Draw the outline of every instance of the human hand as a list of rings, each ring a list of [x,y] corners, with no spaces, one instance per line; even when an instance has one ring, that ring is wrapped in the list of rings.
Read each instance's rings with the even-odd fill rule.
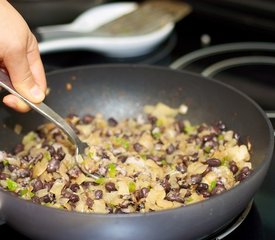
[[[37,41],[33,34],[31,32],[27,24],[19,13],[5,0],[0,0],[0,68],[1,68],[7,71],[11,79],[14,88],[27,99],[35,103],[38,103],[44,100],[46,89],[46,80],[43,65],[40,56]],[[20,112],[26,112],[30,109],[28,105],[15,96],[10,94],[3,98],[3,102],[8,106]]]

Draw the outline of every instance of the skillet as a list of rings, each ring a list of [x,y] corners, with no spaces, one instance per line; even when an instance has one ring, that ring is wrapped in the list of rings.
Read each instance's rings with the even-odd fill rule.
[[[33,239],[148,239],[152,240],[169,239],[202,239],[224,227],[246,208],[261,185],[264,179],[270,164],[274,142],[271,124],[263,110],[252,100],[240,91],[211,79],[183,71],[172,70],[165,67],[160,67],[140,65],[126,65],[96,65],[67,69],[50,73],[47,77],[50,90],[45,102],[64,117],[71,113],[81,115],[100,112],[107,118],[114,117],[119,120],[128,117],[135,116],[142,111],[144,105],[162,102],[172,107],[177,107],[183,103],[189,107],[189,111],[184,117],[195,124],[204,122],[211,123],[222,120],[229,129],[233,129],[242,136],[241,140],[252,144],[252,155],[251,159],[254,171],[248,178],[232,189],[219,195],[212,197],[208,200],[183,207],[159,212],[105,215],[101,214],[87,214],[50,208],[20,199],[9,192],[0,191],[0,214],[3,219],[14,228],[25,235]],[[24,114],[15,112],[1,105],[0,110],[0,149],[10,151],[15,144],[19,142],[23,135],[46,121],[35,112]],[[16,135],[13,130],[16,123],[24,126],[21,135]],[[65,87],[68,83],[73,87],[69,92]]]

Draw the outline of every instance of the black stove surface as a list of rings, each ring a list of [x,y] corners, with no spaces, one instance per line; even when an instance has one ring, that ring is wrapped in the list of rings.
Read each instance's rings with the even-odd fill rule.
[[[214,78],[230,84],[246,93],[257,102],[264,110],[269,111],[275,110],[275,69],[273,62],[275,56],[275,33],[266,29],[228,20],[215,18],[206,14],[202,14],[195,9],[193,13],[178,23],[174,31],[168,39],[153,51],[145,56],[134,58],[121,59],[109,58],[93,52],[77,51],[73,51],[51,54],[46,54],[41,57],[43,61],[47,72],[68,67],[93,64],[110,63],[138,63],[164,66],[188,70],[194,72],[201,73],[218,63],[222,62],[222,66],[229,59],[248,57],[248,63],[231,66],[221,70],[207,72]],[[227,236],[222,239],[229,240],[248,239],[252,240],[271,239],[275,239],[275,179],[273,176],[275,173],[275,156],[273,156],[273,160],[265,180],[262,186],[256,194],[252,207],[247,217],[239,227]],[[216,53],[210,56],[197,59],[188,64],[182,66],[177,60],[186,55],[195,51],[206,49],[224,44],[240,43],[241,42],[247,42],[260,44],[268,42],[274,44],[270,46],[271,50],[265,49],[256,49],[241,51]],[[4,234],[7,239],[14,238],[19,240],[28,238],[21,235],[6,224],[0,226],[0,233],[1,239],[5,239]],[[262,63],[255,63],[252,59],[256,56],[261,56],[263,59]],[[221,239],[214,235],[211,239]]]

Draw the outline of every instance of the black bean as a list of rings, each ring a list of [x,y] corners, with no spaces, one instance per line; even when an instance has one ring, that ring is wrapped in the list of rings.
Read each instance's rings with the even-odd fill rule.
[[[140,190],[136,190],[134,193],[134,195],[136,199],[137,202],[139,202],[140,198],[141,200],[143,196],[142,195]]]
[[[112,182],[107,182],[105,185],[105,189],[109,192],[116,191],[117,190],[114,183]]]
[[[61,147],[59,148],[58,148],[56,152],[53,154],[53,158],[59,161],[62,161],[65,157],[66,154],[65,153]]]
[[[159,161],[160,161],[160,157],[152,155],[148,155],[147,158],[148,159],[150,159],[156,162]]]
[[[64,198],[68,198],[69,199],[73,193],[69,192],[71,191],[65,190],[61,192],[63,193],[62,194]]]
[[[94,203],[94,201],[90,198],[88,197],[86,201],[87,206],[90,208],[92,208],[92,207]]]
[[[46,135],[44,131],[42,129],[39,129],[35,130],[36,133],[40,139],[46,139]]]
[[[76,126],[72,123],[69,122],[69,124],[76,134],[80,134],[80,132]],[[55,140],[61,139],[64,139],[64,137],[62,133],[61,135],[57,136],[58,139]]]
[[[0,162],[0,171],[3,171],[5,166],[3,162]]]
[[[75,194],[71,194],[71,196],[69,198],[69,202],[74,203],[78,202],[80,200],[79,196]]]
[[[16,155],[24,150],[24,145],[20,143],[16,145],[13,151],[15,155]]]
[[[63,139],[64,141],[64,137],[61,131],[61,129],[60,131],[57,127],[52,134],[53,138],[58,142],[62,141]],[[75,129],[75,128],[70,122],[69,124],[73,129],[74,131]]]
[[[182,173],[186,173],[187,172],[187,168],[184,163],[180,163],[176,165],[176,170],[180,171]]]
[[[80,188],[80,186],[76,183],[75,183],[71,185],[70,188],[73,192],[77,192]]]
[[[81,187],[87,188],[96,184],[97,183],[95,183],[91,181],[84,181],[81,185],[83,186]]]
[[[161,185],[164,189],[167,194],[171,189],[171,185],[168,180],[169,179],[165,178],[161,181]]]
[[[72,119],[75,117],[78,117],[78,115],[74,113],[69,113],[67,116],[67,118]]]
[[[198,156],[198,152],[195,153],[189,156],[189,160],[193,162],[194,162],[198,161],[199,157]]]
[[[234,132],[233,137],[233,138],[237,140],[237,143],[240,139],[240,135],[238,133]]]
[[[81,171],[78,167],[74,167],[72,168],[69,170],[68,170],[67,174],[72,178],[76,178],[80,175]]]
[[[207,191],[204,191],[200,194],[202,194],[204,198],[209,198],[211,195],[211,193]]]
[[[123,155],[120,155],[118,158],[118,160],[122,162],[123,163],[126,161],[128,157]]]
[[[108,121],[108,125],[112,127],[114,127],[118,125],[118,122],[113,118],[109,118]]]
[[[38,179],[34,181],[36,182],[33,183],[33,191],[36,192],[39,190],[43,189],[43,184],[41,180]]]
[[[225,125],[222,121],[218,121],[215,125],[215,128],[216,126],[218,130],[223,131],[227,128],[226,127]]]
[[[155,125],[157,121],[157,118],[154,116],[149,114],[147,118],[149,122],[151,125]]]
[[[46,149],[50,154],[52,157],[54,155],[55,151],[54,147],[48,144],[43,144],[43,146],[42,147]]]
[[[178,181],[178,183],[179,187],[185,189],[187,189],[191,186],[187,183],[185,182],[187,181],[182,180],[180,181]]]
[[[48,193],[48,194],[41,198],[39,199],[43,202],[48,203],[53,201],[55,197],[54,194],[50,193]]]
[[[110,159],[110,157],[106,151],[104,151],[101,153],[101,157],[106,159]]]
[[[39,161],[42,160],[43,156],[43,154],[42,153],[38,153],[33,160],[34,164],[35,163]],[[32,161],[32,160],[31,159],[31,161]]]
[[[188,189],[184,197],[187,198],[191,196],[192,195],[190,190]]]
[[[216,186],[211,192],[212,195],[217,195],[227,190],[226,189],[223,185],[216,185]]]
[[[190,156],[186,155],[179,155],[179,157],[184,165],[187,166],[188,164],[188,162],[190,158]]]
[[[192,185],[200,183],[202,179],[202,175],[200,174],[194,174],[196,175],[191,175],[191,183]]]
[[[237,173],[239,169],[234,161],[231,161],[229,165],[229,168],[233,174],[236,174]]]
[[[240,172],[236,177],[236,181],[242,181],[249,176],[252,172],[252,170],[247,167],[245,167],[241,169]]]
[[[40,204],[41,202],[39,197],[35,196],[33,196],[31,200],[33,203]]]
[[[203,177],[207,175],[207,174],[213,169],[209,166],[208,165],[206,169],[202,174]]]
[[[150,190],[148,189],[150,188],[143,187],[140,191],[143,197],[147,197],[148,194]]]
[[[173,144],[170,144],[166,150],[166,153],[170,155],[171,154],[175,151],[175,148]]]
[[[131,205],[131,202],[127,200],[125,201],[120,204],[119,205],[120,208],[124,208],[124,209]]]
[[[98,199],[102,199],[103,195],[103,191],[101,190],[96,190],[95,193],[95,199],[100,200]]]
[[[144,187],[143,188],[134,192],[134,195],[137,201],[138,201],[143,198],[147,197],[148,194],[150,190],[148,188]]]
[[[212,167],[219,167],[221,164],[221,160],[220,160],[216,158],[211,158],[206,161],[209,166]]]
[[[156,162],[160,161],[160,157],[152,155],[148,155],[147,158],[147,159],[151,159]]]
[[[125,214],[127,213],[123,212],[121,208],[115,208],[115,209],[114,213],[117,214]]]
[[[29,169],[19,169],[17,173],[18,177],[23,178],[30,177],[31,175],[31,173]]]
[[[9,171],[12,172],[15,170],[18,170],[20,168],[18,166],[11,164],[9,164],[8,167]]]
[[[89,124],[93,121],[95,117],[93,115],[87,114],[83,116],[82,121],[84,124]]]
[[[169,201],[175,201],[180,203],[184,203],[184,199],[181,197],[179,192],[170,192],[166,195],[165,199]]]
[[[212,141],[215,137],[217,135],[213,134],[208,134],[210,135],[206,135],[202,137],[203,142],[205,142]]]
[[[199,193],[204,193],[202,192],[207,191],[209,186],[207,185],[209,184],[203,183],[199,183],[197,187],[196,186],[196,191]]]
[[[208,129],[208,126],[204,124],[203,124],[199,126],[197,130],[200,134],[201,132]]]
[[[179,133],[182,133],[184,130],[184,125],[183,121],[180,121],[180,120],[176,122],[177,126],[177,129]]]
[[[47,168],[47,172],[50,173],[52,173],[58,170],[60,165],[60,161],[56,159],[52,159],[48,164]]]
[[[8,174],[4,173],[0,173],[0,180],[5,180],[10,176]]]
[[[43,187],[48,189],[49,191],[51,189],[54,183],[54,181],[49,181],[51,182],[45,182],[43,185]]]
[[[143,146],[141,144],[137,143],[136,142],[133,146],[133,147],[136,152],[140,152],[143,148]]]

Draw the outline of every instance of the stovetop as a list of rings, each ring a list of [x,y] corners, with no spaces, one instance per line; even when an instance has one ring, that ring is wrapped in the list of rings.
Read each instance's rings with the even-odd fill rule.
[[[246,93],[258,103],[264,110],[269,111],[275,110],[275,60],[275,33],[266,29],[263,29],[258,26],[254,27],[250,24],[238,23],[225,19],[218,19],[206,14],[202,14],[195,9],[189,16],[177,23],[174,31],[162,44],[150,53],[141,57],[121,59],[117,58],[109,58],[94,52],[76,51],[66,51],[68,52],[46,54],[42,56],[46,71],[50,72],[54,70],[75,66],[106,63],[136,63],[157,65],[181,69],[204,74],[227,83],[241,90]],[[225,237],[221,238],[217,236],[210,237],[213,239],[237,240],[242,239],[258,240],[263,239],[275,239],[275,179],[273,176],[275,173],[275,155],[267,175],[263,184],[257,193],[249,213],[239,227]],[[5,224],[0,227],[0,235],[2,239],[6,232],[7,238],[23,239],[27,239]],[[274,127],[275,121],[272,120]]]

